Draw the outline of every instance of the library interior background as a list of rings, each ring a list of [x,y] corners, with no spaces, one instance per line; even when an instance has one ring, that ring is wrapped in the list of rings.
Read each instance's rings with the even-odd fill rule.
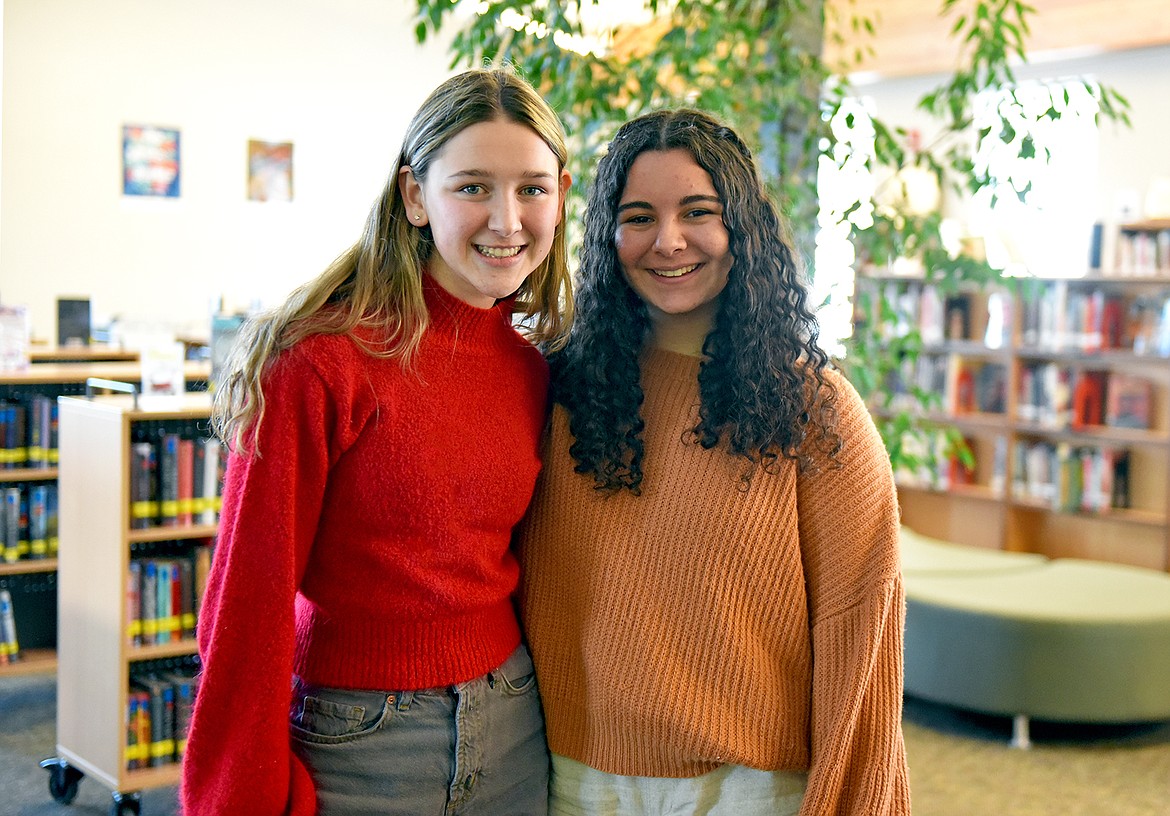
[[[138,0],[0,0],[0,812],[173,814],[185,725],[197,686],[196,631],[200,592],[213,552],[225,455],[208,436],[208,383],[243,320],[313,277],[352,243],[385,178],[410,115],[451,69],[447,34],[418,43],[408,0],[142,2]],[[994,279],[950,285],[910,257],[863,262],[824,225],[810,267],[826,347],[842,355],[852,331],[870,331],[889,358],[870,403],[876,422],[913,421],[921,430],[897,465],[907,603],[905,723],[915,811],[921,814],[1170,814],[1170,150],[1170,20],[1164,0],[1036,0],[1016,80],[1058,88],[1063,113],[1045,134],[1050,160],[1027,168],[1031,195],[958,199],[918,166],[887,168],[884,187],[918,217],[938,216],[958,247],[999,270]],[[955,59],[941,0],[856,0],[879,21],[872,52],[851,76],[851,116],[875,116],[926,142],[934,125],[917,102],[947,77]],[[876,174],[849,167],[820,173],[823,201],[874,194]],[[1125,97],[1127,123],[1099,114],[1094,87],[1110,87]],[[981,157],[991,175],[1021,174],[1016,148]]]

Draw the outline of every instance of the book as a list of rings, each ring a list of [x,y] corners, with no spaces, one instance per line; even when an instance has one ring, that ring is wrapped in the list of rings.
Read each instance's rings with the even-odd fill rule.
[[[179,447],[180,437],[178,433],[168,431],[161,434],[158,447],[158,485],[159,507],[159,524],[163,526],[177,526],[179,516]]]
[[[89,298],[79,298],[59,297],[57,301],[57,341],[59,347],[84,346],[89,345],[91,336],[91,307]]]
[[[9,563],[16,563],[23,555],[20,548],[20,525],[21,503],[20,488],[16,486],[4,487],[1,495],[2,501],[2,509],[0,513],[2,524],[0,531],[3,537],[4,560]]]
[[[149,693],[145,690],[132,688],[128,694],[126,722],[126,743],[124,751],[124,758],[126,769],[131,770],[148,767],[150,759],[150,702]]]
[[[142,597],[142,586],[143,576],[142,561],[138,559],[131,559],[128,566],[126,597],[127,641],[133,646],[141,646],[143,642]]]
[[[1076,374],[1072,398],[1071,426],[1075,431],[1104,424],[1107,373],[1102,371],[1081,370]]]
[[[1152,383],[1146,378],[1114,371],[1108,379],[1106,393],[1106,425],[1114,427],[1145,429],[1150,428],[1152,396]]]
[[[12,597],[8,589],[0,587],[0,665],[5,665],[19,661],[21,656],[19,641],[16,628],[15,613]]]
[[[176,671],[165,675],[163,679],[170,683],[173,689],[174,699],[174,725],[173,729],[175,750],[174,754],[176,761],[181,761],[185,751],[192,717],[196,689],[194,679],[190,676]]]
[[[28,520],[29,552],[31,558],[44,558],[49,555],[48,524],[48,497],[49,485],[38,484],[29,489],[28,504]]]
[[[130,465],[131,471],[131,501],[130,524],[133,529],[151,528],[156,522],[158,515],[157,470],[157,455],[155,446],[150,441],[138,441],[131,445]]]
[[[194,451],[195,443],[192,439],[180,438],[178,442],[177,461],[177,522],[180,526],[192,524],[193,514],[194,472]]]
[[[975,375],[974,388],[974,408],[979,412],[1001,414],[1006,410],[1008,379],[1006,366],[1001,363],[984,362],[978,369]]]
[[[148,560],[143,563],[140,593],[141,609],[140,613],[142,645],[153,645],[157,642],[158,626],[157,612],[158,578],[157,564],[152,560]]]

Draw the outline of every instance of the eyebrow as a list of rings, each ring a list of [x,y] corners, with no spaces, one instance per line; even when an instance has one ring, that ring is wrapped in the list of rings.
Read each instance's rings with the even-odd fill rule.
[[[679,202],[679,206],[684,206],[699,202],[709,202],[722,206],[722,202],[718,196],[697,194],[684,197]],[[652,205],[647,202],[641,201],[631,201],[619,205],[617,212],[620,213],[630,209],[654,209]]]
[[[465,177],[488,178],[492,178],[495,174],[488,170],[472,168],[453,172],[447,177],[450,179],[456,179]],[[544,171],[536,171],[534,170],[521,173],[521,177],[525,178],[540,179],[549,179],[554,178],[554,174]]]

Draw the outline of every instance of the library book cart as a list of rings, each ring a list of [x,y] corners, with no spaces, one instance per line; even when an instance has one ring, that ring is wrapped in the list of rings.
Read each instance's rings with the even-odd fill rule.
[[[83,776],[91,776],[113,790],[112,816],[141,813],[140,791],[178,784],[184,733],[173,726],[185,703],[176,683],[167,680],[168,694],[146,689],[160,677],[173,678],[186,672],[189,704],[196,649],[194,634],[197,582],[189,573],[206,569],[215,532],[216,501],[205,496],[210,479],[197,466],[192,499],[190,478],[166,476],[170,461],[166,438],[208,438],[209,395],[141,396],[135,393],[59,399],[60,465],[59,628],[57,706],[57,756],[41,763],[49,772],[49,792],[58,803],[71,803]],[[157,495],[142,493],[142,447],[157,441]],[[143,734],[136,702],[142,697],[141,707],[155,715]],[[158,579],[150,590],[132,580],[146,573]]]
[[[57,397],[83,394],[91,377],[138,383],[142,370],[136,354],[95,347],[74,349],[33,349],[32,364],[20,370],[0,372],[0,494],[3,537],[0,541],[0,608],[7,603],[11,618],[0,641],[0,677],[53,672],[57,666],[57,592],[58,542],[57,507],[59,450],[55,427]],[[191,361],[185,365],[186,380],[198,387],[209,378],[209,364]]]

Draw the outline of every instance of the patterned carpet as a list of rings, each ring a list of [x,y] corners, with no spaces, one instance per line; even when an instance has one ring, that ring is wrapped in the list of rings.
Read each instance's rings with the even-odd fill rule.
[[[1032,729],[1033,749],[1025,751],[1009,748],[1010,722],[1005,719],[976,716],[908,699],[904,721],[915,816],[1170,816],[1170,723],[1133,727],[1077,727],[1035,723]],[[47,774],[37,766],[41,759],[55,755],[55,681],[52,675],[0,679],[0,811],[7,816],[104,816],[110,812],[110,791],[94,780],[82,780],[74,803],[67,807],[54,802],[48,794]],[[142,816],[176,816],[175,791],[169,788],[144,792],[142,800]]]

